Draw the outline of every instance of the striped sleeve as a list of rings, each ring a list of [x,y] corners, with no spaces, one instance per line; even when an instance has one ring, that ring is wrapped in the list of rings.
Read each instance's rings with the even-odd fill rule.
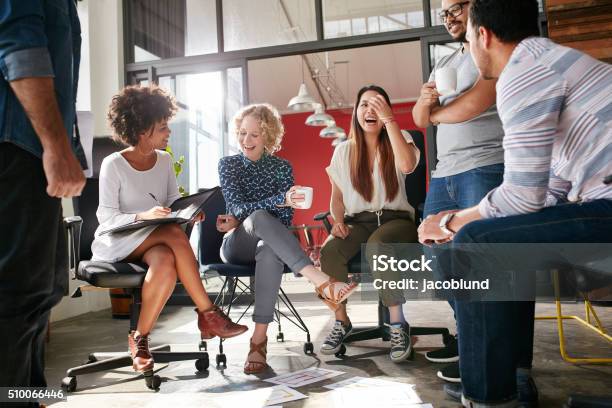
[[[558,131],[560,114],[567,94],[567,85],[564,79],[547,67],[539,65],[527,67],[522,64],[515,64],[506,74],[503,82],[498,82],[498,106],[505,133],[503,144],[505,165],[504,182],[486,195],[479,205],[479,212],[483,218],[490,218],[537,212],[545,206],[550,195],[549,188],[553,145]]]

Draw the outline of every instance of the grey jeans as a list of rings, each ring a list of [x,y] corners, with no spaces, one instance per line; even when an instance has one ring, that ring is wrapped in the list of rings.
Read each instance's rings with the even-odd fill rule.
[[[278,294],[285,264],[295,273],[311,263],[296,238],[279,219],[270,214],[265,210],[256,210],[249,216],[230,234],[225,236],[221,248],[220,255],[224,262],[237,264],[250,265],[255,263],[255,283],[254,288],[255,304],[253,318],[253,322],[266,324],[273,321],[274,309]]]

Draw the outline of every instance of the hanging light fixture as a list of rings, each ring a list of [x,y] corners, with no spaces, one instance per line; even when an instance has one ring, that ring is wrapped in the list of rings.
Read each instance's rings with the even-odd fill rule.
[[[337,126],[333,123],[320,131],[319,136],[323,138],[333,138],[346,137],[346,133],[345,132],[342,128]]]
[[[328,126],[335,123],[333,117],[328,114],[324,111],[323,105],[319,104],[315,109],[315,112],[306,119],[305,124],[309,126]]]
[[[347,137],[338,137],[334,139],[332,143],[332,146],[335,147],[341,143],[347,140]]]
[[[304,79],[303,56],[300,56],[301,67],[302,73],[302,82],[299,88],[298,95],[294,97],[290,100],[287,107],[295,111],[307,111],[314,110],[319,103],[315,99],[309,95]]]

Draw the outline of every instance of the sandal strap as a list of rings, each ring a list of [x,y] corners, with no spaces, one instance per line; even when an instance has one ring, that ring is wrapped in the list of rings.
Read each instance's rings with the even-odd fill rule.
[[[254,353],[256,353],[260,354],[265,360],[267,357],[267,336],[263,341],[259,343],[254,343],[251,339],[250,344],[249,356],[250,355]],[[247,357],[247,362],[251,363],[248,359]],[[251,362],[254,363],[260,363],[258,362]]]
[[[334,292],[335,286],[338,281],[333,278],[329,279],[322,284],[316,288],[316,292],[321,296],[323,300],[329,301],[333,303],[338,303]],[[328,289],[329,294],[325,294],[325,289]]]

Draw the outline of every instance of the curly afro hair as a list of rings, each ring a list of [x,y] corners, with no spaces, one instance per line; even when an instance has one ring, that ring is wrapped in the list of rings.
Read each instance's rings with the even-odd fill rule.
[[[131,146],[137,145],[139,141],[139,135],[149,130],[158,122],[171,119],[175,114],[177,110],[177,106],[174,98],[167,92],[157,86],[152,86],[142,87],[137,85],[135,86],[127,86],[118,94],[113,97],[109,109],[107,116],[110,126],[113,130],[113,135],[114,139]]]

